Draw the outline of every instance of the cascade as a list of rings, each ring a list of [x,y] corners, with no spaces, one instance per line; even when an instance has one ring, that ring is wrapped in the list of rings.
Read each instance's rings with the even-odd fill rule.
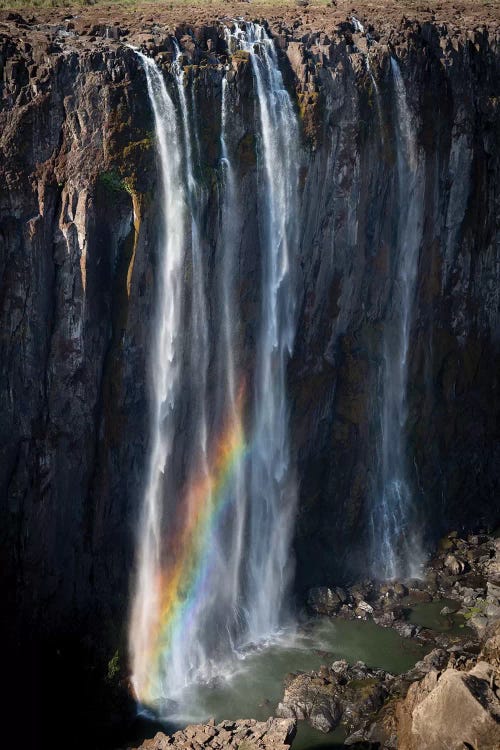
[[[214,320],[208,320],[207,258],[200,230],[200,219],[206,195],[196,162],[200,150],[195,128],[194,97],[187,97],[179,46],[172,67],[173,94],[169,95],[162,72],[150,58],[138,53],[145,71],[155,125],[162,191],[161,243],[157,276],[157,312],[150,365],[152,374],[150,453],[138,542],[138,570],[129,637],[135,688],[140,702],[164,713],[187,710],[186,688],[231,672],[246,645],[274,636],[283,621],[283,606],[290,573],[290,548],[295,510],[295,492],[288,445],[288,414],[285,383],[286,365],[293,342],[295,320],[293,262],[296,245],[298,132],[295,113],[282,79],[274,46],[262,27],[250,24],[227,36],[232,46],[248,49],[252,63],[258,143],[257,185],[259,193],[256,227],[261,247],[260,314],[256,324],[255,367],[249,378],[237,368],[237,328],[248,323],[237,319],[236,276],[240,231],[237,188],[229,145],[230,122],[229,83],[223,79],[221,112],[220,225],[216,251],[218,276],[209,298]],[[209,379],[209,364],[214,367],[218,377]]]
[[[273,41],[260,24],[246,24],[243,28],[236,22],[232,32],[227,31],[228,47],[246,50],[250,54],[258,103],[261,145],[259,227],[263,252],[262,285],[262,312],[258,342],[253,415],[253,436],[249,470],[250,516],[250,542],[247,561],[248,575],[248,596],[253,606],[248,612],[249,640],[257,640],[260,634],[273,632],[279,624],[280,610],[289,577],[289,548],[295,511],[295,492],[289,466],[288,423],[285,382],[286,363],[293,346],[295,312],[294,308],[293,261],[297,231],[298,133],[296,117],[290,97],[284,86]]]
[[[162,535],[163,499],[166,486],[164,471],[171,457],[175,434],[174,409],[180,385],[180,344],[183,301],[182,275],[184,260],[184,239],[186,219],[184,186],[181,177],[181,152],[176,111],[160,71],[152,60],[137,51],[145,71],[149,97],[153,110],[161,177],[161,198],[159,204],[162,244],[157,273],[157,309],[152,347],[151,381],[150,449],[138,541],[138,572],[130,626],[130,647],[135,689],[139,696],[147,695],[150,688],[151,674],[150,651],[162,606],[159,576],[162,563]]]
[[[370,62],[370,54],[369,49],[366,55],[366,68],[372,82],[376,105],[379,124],[381,141],[383,146],[385,141],[384,132],[384,120],[381,101],[379,88],[372,70]]]
[[[395,99],[397,180],[398,186],[398,218],[396,231],[397,257],[391,299],[391,310],[385,322],[383,345],[383,367],[381,389],[381,447],[379,501],[375,503],[373,517],[373,567],[375,575],[384,579],[415,577],[419,575],[423,557],[419,538],[415,507],[408,475],[405,433],[407,417],[407,393],[410,337],[413,318],[419,256],[423,227],[424,178],[422,160],[417,144],[412,115],[407,103],[405,87],[397,61],[391,57],[391,68]]]
[[[221,152],[222,186],[219,238],[220,242],[219,254],[221,271],[220,282],[220,293],[222,312],[222,338],[224,349],[220,358],[220,377],[225,386],[225,401],[230,414],[239,430],[243,431],[242,418],[238,405],[239,400],[235,360],[236,334],[236,313],[234,283],[236,272],[237,250],[241,228],[238,209],[237,188],[233,165],[228,154],[227,136],[229,131],[231,107],[229,97],[227,80],[225,76],[222,80],[221,122]],[[233,611],[238,614],[240,592],[243,542],[246,514],[246,503],[244,462],[238,462],[235,468],[234,502],[234,531],[232,535],[232,579],[230,587]]]

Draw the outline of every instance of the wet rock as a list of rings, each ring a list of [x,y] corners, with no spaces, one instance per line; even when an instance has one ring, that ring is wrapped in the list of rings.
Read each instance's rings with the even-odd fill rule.
[[[335,674],[337,681],[341,680],[346,679],[349,673],[349,668],[350,670],[349,663],[345,660],[338,660],[333,662],[331,666],[331,671]]]
[[[278,705],[277,712],[278,716],[306,720],[315,728],[323,732],[332,731],[338,724],[342,715],[342,708],[335,695],[335,691],[331,682],[313,672],[314,673],[298,675],[286,686],[283,699]]]
[[[392,625],[393,629],[397,632],[403,637],[407,638],[411,638],[418,634],[421,629],[419,626],[403,621],[397,620]]]
[[[350,587],[349,592],[352,597],[358,606],[360,602],[368,603],[372,601],[376,596],[377,593],[375,587],[371,581],[366,582],[360,582]]]
[[[459,575],[465,571],[466,566],[465,562],[461,560],[454,555],[447,555],[444,561],[446,568],[454,575]]]
[[[248,720],[224,721],[216,726],[214,722],[189,726],[171,736],[158,732],[153,739],[144,741],[137,750],[165,750],[170,747],[179,750],[198,750],[198,748],[240,748],[244,746],[257,750],[287,750],[290,746],[296,733],[296,725],[295,721],[288,719],[269,718],[266,722],[258,722],[253,719]]]
[[[453,608],[448,606],[444,606],[440,611],[440,614],[443,615],[449,615],[455,613],[457,610],[457,608]]]
[[[394,593],[395,596],[399,599],[403,598],[408,595],[408,590],[406,586],[402,583],[400,583],[396,582],[393,587]]]
[[[278,707],[278,715],[307,720],[314,727],[324,732],[329,732],[341,722],[349,733],[364,730],[368,725],[373,714],[379,710],[388,694],[392,676],[382,670],[373,670],[361,661],[351,666],[344,660],[337,660],[329,667],[323,667],[317,672],[296,675],[292,680],[286,679],[284,696]]]
[[[361,600],[357,604],[355,611],[356,615],[361,618],[366,619],[369,617],[373,616],[374,608],[369,604],[365,601]]]
[[[317,587],[309,590],[307,600],[307,604],[310,610],[317,614],[328,615],[332,615],[338,612],[343,603],[341,596],[344,596],[344,602],[345,600],[345,595],[342,589],[340,589],[341,595],[338,594],[336,590],[325,587]]]
[[[390,611],[385,611],[380,614],[374,614],[373,619],[376,624],[382,627],[393,627],[397,619],[395,611],[389,610]]]
[[[426,603],[431,602],[433,597],[428,591],[420,589],[414,588],[410,588],[408,593],[408,597],[411,602],[415,603],[419,602]]]
[[[449,654],[448,650],[441,648],[436,648],[431,651],[421,660],[417,662],[413,668],[406,673],[405,678],[412,681],[415,680],[420,679],[433,670],[440,671],[447,666],[449,659]]]

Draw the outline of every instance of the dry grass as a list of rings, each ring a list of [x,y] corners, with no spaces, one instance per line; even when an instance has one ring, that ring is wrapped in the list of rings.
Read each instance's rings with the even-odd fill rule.
[[[88,0],[0,0],[0,10],[33,10],[37,8],[74,8],[89,7],[99,5],[122,7],[129,7],[138,5],[137,0],[106,0],[106,2],[101,2],[101,0],[89,2]]]
[[[173,10],[178,7],[188,6],[192,8],[206,9],[221,4],[215,0],[159,0],[112,0],[0,0],[0,10],[33,10],[37,8],[65,8],[69,10],[73,8],[90,8],[95,7],[104,8],[123,8],[128,9],[132,8],[153,6],[157,9],[164,9]],[[296,0],[253,0],[248,7],[258,9],[263,7],[286,8],[298,7]],[[330,0],[311,0],[309,7],[324,7],[330,4]]]

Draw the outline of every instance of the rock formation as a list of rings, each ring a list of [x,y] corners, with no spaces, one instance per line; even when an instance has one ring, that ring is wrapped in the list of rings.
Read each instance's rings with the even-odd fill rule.
[[[165,750],[169,748],[180,750],[199,750],[203,748],[231,748],[243,750],[286,750],[291,746],[296,730],[296,725],[294,721],[281,719],[269,718],[268,722],[257,722],[253,720],[224,721],[216,725],[213,721],[206,724],[192,725],[181,731],[176,732],[173,736],[168,736],[160,732],[151,740],[147,740],[136,750]]]
[[[317,728],[330,732],[341,721],[348,734],[347,744],[364,742],[388,749],[408,750],[469,747],[492,749],[500,744],[500,612],[496,595],[500,554],[500,541],[483,534],[461,539],[455,531],[441,540],[440,549],[428,565],[425,579],[407,586],[401,583],[379,584],[368,582],[343,590],[341,605],[329,589],[313,589],[308,598],[308,607],[319,614],[337,617],[372,619],[379,625],[395,628],[404,637],[413,637],[434,648],[407,673],[395,676],[359,663],[351,667],[343,662],[337,662],[316,672],[294,675],[286,680],[283,700],[278,707],[279,715],[305,719]],[[456,608],[445,607],[444,616],[453,611],[465,615],[461,634],[434,631],[406,621],[410,605],[443,597],[457,599]]]
[[[500,745],[500,702],[497,695],[499,690],[498,675],[492,666],[486,662],[480,661],[466,673],[453,669],[447,669],[440,673],[433,670],[421,681],[411,686],[399,714],[398,743],[399,750],[416,750],[423,747],[433,750],[444,747],[455,750],[466,746],[488,750],[493,750]]]
[[[356,733],[364,728],[368,719],[380,709],[389,693],[388,686],[394,678],[382,670],[370,670],[362,661],[350,667],[346,661],[341,660],[333,663],[330,668],[323,667],[316,673],[292,676],[286,681],[283,701],[278,706],[277,712],[279,716],[308,720],[311,726],[324,732],[330,732],[342,721],[349,735]]]

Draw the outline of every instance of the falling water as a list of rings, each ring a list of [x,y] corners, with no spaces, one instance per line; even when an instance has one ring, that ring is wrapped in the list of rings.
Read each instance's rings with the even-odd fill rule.
[[[385,141],[384,134],[384,120],[383,116],[381,100],[379,88],[372,70],[370,62],[370,52],[368,51],[366,55],[366,68],[372,82],[376,105],[379,124],[381,143],[382,141],[383,146]]]
[[[163,192],[162,240],[152,372],[151,448],[138,547],[138,575],[130,629],[131,654],[135,688],[141,702],[171,712],[173,700],[184,711],[186,686],[231,672],[235,657],[249,644],[273,635],[280,626],[290,569],[290,545],[296,497],[289,457],[285,374],[294,334],[294,294],[292,270],[295,238],[298,139],[296,117],[280,73],[274,45],[261,26],[249,24],[228,37],[232,45],[250,51],[256,96],[259,196],[255,230],[259,237],[262,258],[259,296],[261,309],[256,328],[255,372],[242,374],[237,367],[237,329],[246,322],[238,319],[236,275],[241,227],[238,215],[237,187],[229,143],[230,124],[229,83],[222,81],[220,230],[216,248],[218,284],[209,292],[213,321],[208,317],[208,251],[203,245],[201,218],[208,194],[194,160],[201,157],[196,143],[194,97],[189,108],[179,47],[172,68],[173,95],[169,96],[162,75],[152,60],[140,54],[154,116]],[[213,366],[218,377],[208,377]]]
[[[384,579],[412,577],[418,576],[421,568],[422,554],[418,531],[415,502],[408,479],[407,450],[405,435],[407,416],[407,392],[410,336],[413,317],[419,254],[422,237],[424,184],[421,157],[418,149],[412,115],[407,104],[405,87],[397,61],[391,57],[391,66],[395,96],[397,173],[398,187],[397,262],[391,300],[392,312],[385,324],[381,419],[382,427],[380,503],[376,503],[373,520],[374,538],[374,573]]]
[[[157,275],[157,312],[155,320],[151,367],[152,380],[150,453],[138,544],[138,577],[131,619],[130,646],[135,688],[139,695],[144,694],[149,680],[149,663],[143,656],[149,652],[151,636],[155,629],[161,606],[158,576],[162,562],[162,544],[161,533],[164,490],[164,471],[171,457],[174,437],[174,409],[180,385],[180,330],[183,302],[182,271],[184,262],[185,200],[181,166],[181,150],[175,108],[166,88],[163,77],[152,60],[137,52],[145,70],[148,92],[154,115],[158,155],[161,168],[161,199],[159,203],[162,244]]]
[[[261,147],[259,224],[263,253],[261,330],[258,339],[253,418],[253,436],[249,475],[250,511],[250,542],[247,556],[249,608],[247,614],[249,638],[253,640],[276,629],[280,620],[280,611],[289,576],[289,547],[295,508],[295,494],[289,466],[288,421],[285,381],[287,357],[291,354],[294,335],[294,293],[292,269],[297,213],[296,195],[298,174],[298,135],[296,117],[290,97],[284,86],[273,41],[268,37],[264,28],[257,24],[246,24],[243,29],[236,23],[232,34],[228,34],[228,46],[236,45],[250,53],[259,108]]]
[[[222,336],[224,348],[220,361],[221,375],[225,384],[225,396],[231,416],[235,423],[239,423],[239,429],[244,430],[241,422],[242,416],[238,411],[237,379],[234,353],[236,346],[236,324],[235,285],[237,252],[239,241],[240,222],[236,180],[233,165],[229,156],[227,140],[229,131],[231,106],[229,98],[227,78],[222,79],[221,124],[221,152],[222,186],[220,229],[219,235],[221,264]],[[238,612],[240,601],[241,572],[243,557],[243,538],[246,515],[246,495],[244,469],[244,462],[240,461],[235,468],[234,498],[234,531],[232,535],[232,545],[231,591],[233,611]]]

